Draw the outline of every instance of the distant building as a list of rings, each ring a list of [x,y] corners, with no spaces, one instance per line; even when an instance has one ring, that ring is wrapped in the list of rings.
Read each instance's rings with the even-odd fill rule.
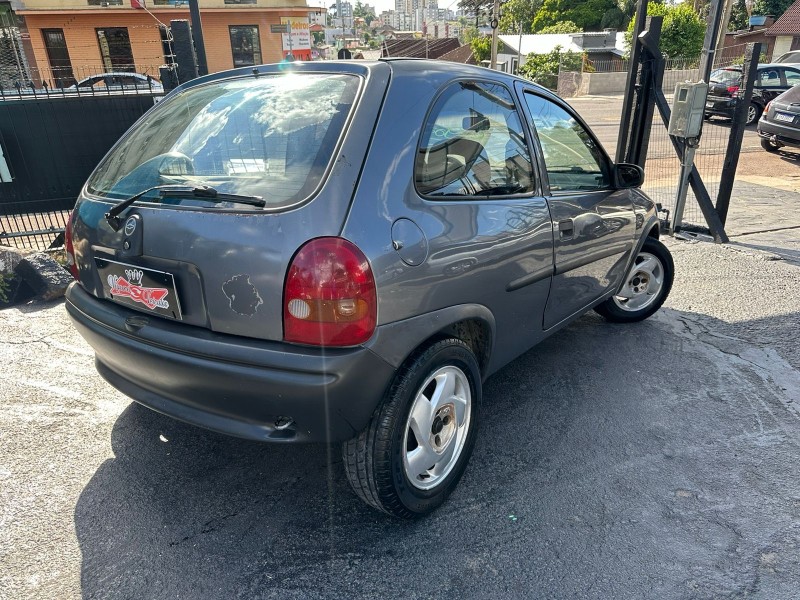
[[[158,67],[171,61],[170,46],[166,30],[158,24],[178,19],[191,20],[186,0],[14,0],[17,15],[22,18],[30,44],[26,55],[35,80],[49,81],[51,85],[69,85],[86,76],[102,72],[129,71],[158,76]],[[310,10],[324,12],[324,8],[312,9],[302,0],[199,0],[200,4],[209,72],[214,72],[241,66],[281,61],[286,53],[281,33],[271,33],[269,25],[280,24],[282,18],[288,18],[304,27],[308,40],[308,19]],[[295,56],[311,58],[310,49],[294,51]]]

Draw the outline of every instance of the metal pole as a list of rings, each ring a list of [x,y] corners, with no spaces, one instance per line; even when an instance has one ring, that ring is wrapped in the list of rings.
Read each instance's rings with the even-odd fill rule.
[[[700,80],[708,83],[715,57],[715,50],[724,8],[723,0],[711,0],[708,19],[708,24],[704,40],[699,73]]]
[[[762,43],[747,44],[744,61],[742,79],[743,94],[737,100],[722,169],[720,183],[717,195],[716,210],[723,225],[725,226],[743,139],[749,107],[752,97],[759,58],[763,47]]]
[[[198,0],[188,0],[189,4],[191,21],[192,26],[191,30],[197,58],[198,76],[208,75],[208,71],[205,47]]]
[[[645,28],[645,21],[647,14],[647,0],[639,0],[637,7],[631,47],[631,53],[625,91],[622,108],[616,152],[616,162],[624,162],[626,158],[632,121],[635,89],[642,48],[639,37]]]
[[[684,140],[679,181],[679,185],[677,190],[673,217],[670,222],[669,233],[673,234],[681,229],[682,220],[689,183],[689,177],[692,171],[696,149],[697,140],[692,141],[688,139]]]

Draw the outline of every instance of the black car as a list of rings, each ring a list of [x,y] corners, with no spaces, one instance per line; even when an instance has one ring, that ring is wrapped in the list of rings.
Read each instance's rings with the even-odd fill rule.
[[[747,121],[748,126],[757,122],[766,104],[791,87],[800,83],[800,68],[789,65],[771,63],[758,66],[752,100],[748,108]],[[718,69],[711,73],[708,97],[706,103],[705,115],[707,119],[713,116],[733,117],[733,113],[738,100],[738,92],[741,85],[742,67],[737,65]]]
[[[768,103],[761,118],[758,123],[757,130],[758,134],[761,138],[761,144],[764,149],[770,152],[774,152],[785,146],[800,148],[800,84],[791,88]]]

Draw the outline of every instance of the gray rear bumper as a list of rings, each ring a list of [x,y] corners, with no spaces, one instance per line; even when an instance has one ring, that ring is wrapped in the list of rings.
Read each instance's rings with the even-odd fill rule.
[[[147,324],[138,329],[126,326],[126,318],[143,314],[110,302],[97,299],[73,282],[66,294],[66,308],[79,332],[95,350],[97,370],[112,385],[141,404],[157,411],[198,426],[251,440],[285,442],[336,442],[349,439],[365,428],[394,374],[394,368],[367,348],[328,349],[305,348],[278,342],[267,342],[212,332],[202,328],[154,317],[146,317]],[[275,422],[279,417],[292,419],[292,425],[279,430]]]

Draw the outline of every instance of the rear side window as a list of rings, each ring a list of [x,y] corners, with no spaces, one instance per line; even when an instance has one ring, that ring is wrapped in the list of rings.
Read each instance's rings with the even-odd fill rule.
[[[784,72],[785,72],[786,84],[790,86],[794,86],[800,83],[800,71],[796,71],[791,69],[785,69]]]
[[[350,75],[312,74],[281,74],[214,82],[190,89],[164,102],[151,112],[104,161],[89,178],[88,192],[103,197],[122,199],[159,185],[209,185],[224,193],[264,197],[268,209],[288,207],[307,198],[322,181],[358,92],[360,78]],[[158,191],[144,198],[157,197]]]
[[[741,71],[734,69],[719,69],[711,72],[710,79],[711,83],[730,84],[737,84],[741,77]]]
[[[534,188],[531,162],[523,128],[511,94],[504,86],[490,83],[465,81],[452,84],[437,99],[426,123],[415,161],[415,183],[419,193],[428,196],[447,197],[512,195],[531,192]]]

